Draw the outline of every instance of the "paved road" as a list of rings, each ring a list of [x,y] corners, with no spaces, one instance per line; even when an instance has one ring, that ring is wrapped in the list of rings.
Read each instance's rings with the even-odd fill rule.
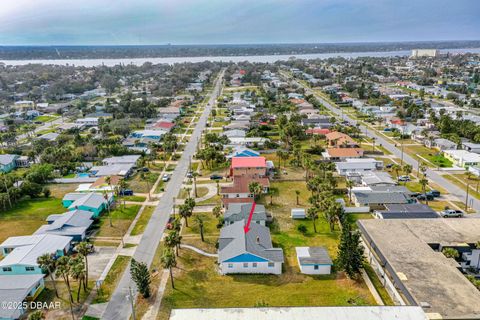
[[[134,255],[136,260],[145,262],[150,266],[154,257],[156,250],[164,232],[169,216],[173,209],[173,197],[177,196],[185,176],[188,170],[190,158],[195,154],[197,144],[202,132],[206,128],[206,124],[213,105],[221,91],[223,76],[223,71],[216,81],[215,86],[208,103],[196,126],[192,135],[182,154],[181,158],[178,162],[176,168],[171,177],[171,181],[167,185],[164,194],[160,200],[147,226]],[[131,279],[128,267],[124,273],[108,304],[102,319],[113,320],[129,319],[131,315],[131,307],[129,302],[126,297],[130,287],[135,289],[135,285]]]
[[[461,201],[465,202],[466,196],[466,192],[449,181],[432,169],[427,169],[427,176],[430,181],[432,181],[446,190],[452,195],[456,197]],[[362,132],[367,132],[367,136],[376,139],[376,145],[380,144],[398,158],[401,159],[402,153],[400,149],[380,135],[360,124],[360,128]],[[319,95],[314,92],[300,83],[295,81],[301,87],[305,88],[307,95],[312,94],[328,109],[334,113],[340,118],[343,116],[343,119],[349,121],[351,124],[356,125],[357,121],[342,113],[342,111],[334,106]],[[403,156],[403,162],[411,165],[415,170],[418,166],[418,162],[406,153],[404,151]],[[480,210],[480,201],[470,195],[469,196],[468,205],[477,211],[477,214]],[[479,217],[476,214],[475,217]]]
[[[34,134],[36,135],[38,132],[49,129],[54,126],[62,124],[64,121],[63,117],[60,117],[56,119],[45,123],[34,129]],[[28,137],[28,135],[27,133],[16,136],[17,141],[20,141]]]

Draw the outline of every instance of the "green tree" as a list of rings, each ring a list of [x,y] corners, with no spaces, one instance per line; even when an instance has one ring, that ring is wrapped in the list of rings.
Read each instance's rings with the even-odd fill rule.
[[[349,202],[350,203],[352,203],[352,190],[354,186],[354,182],[351,180],[347,179],[346,182],[346,186],[348,190]]]
[[[83,283],[84,292],[86,292],[87,287],[86,289],[85,279],[86,275],[84,258],[79,255],[74,258],[71,258],[69,262],[70,266],[70,274],[72,278],[77,280],[78,282],[77,297],[77,304],[80,300],[80,293]]]
[[[217,218],[220,217],[221,213],[221,207],[217,205],[218,206],[215,206],[212,210],[213,215]]]
[[[249,183],[248,188],[250,193],[254,195],[252,196],[256,199],[262,192],[262,187],[259,182],[254,181]]]
[[[422,191],[425,197],[426,205],[428,205],[428,201],[426,193],[426,189],[429,183],[428,178],[427,180],[426,175],[424,175],[422,179],[419,180],[419,182],[422,188]]]
[[[363,266],[364,260],[364,249],[361,244],[360,239],[360,235],[358,231],[352,231],[350,224],[347,220],[342,226],[342,232],[338,248],[337,265],[339,269],[345,271],[345,272],[349,278],[356,278],[360,273]]]
[[[70,257],[68,256],[61,256],[57,261],[56,276],[58,277],[62,277],[64,281],[67,286],[67,290],[69,295],[70,302],[73,303],[73,298],[71,290],[70,277],[71,270]]]
[[[307,215],[312,221],[314,229],[314,232],[317,233],[316,224],[316,219],[318,219],[318,208],[316,207],[309,207],[307,211]]]
[[[55,292],[57,298],[59,298],[58,292],[55,281],[54,276],[54,274],[56,270],[56,260],[55,260],[53,255],[48,253],[45,253],[37,258],[37,263],[42,270],[50,275],[50,278],[54,288]]]
[[[84,241],[82,241],[75,246],[76,251],[79,253],[84,260],[85,266],[85,284],[88,289],[88,254],[92,253],[93,249],[93,245]]]
[[[202,217],[198,215],[197,215],[195,220],[196,220],[197,225],[198,225],[201,237],[201,241],[204,242],[204,221]]]
[[[150,276],[150,272],[147,266],[144,262],[139,262],[132,258],[130,269],[130,272],[132,279],[135,283],[139,292],[141,293],[144,298],[148,298],[150,295],[150,285],[151,281]]]
[[[458,251],[456,249],[447,247],[442,249],[442,253],[448,258],[450,258],[457,259],[460,255]]]
[[[31,312],[28,317],[28,320],[41,320],[45,318],[42,310],[37,310],[32,312]]]
[[[164,251],[164,252],[161,259],[163,267],[166,269],[169,269],[171,281],[171,285],[173,289],[175,289],[174,282],[173,272],[173,268],[176,267],[177,263],[176,258],[174,254],[171,249],[168,249]]]

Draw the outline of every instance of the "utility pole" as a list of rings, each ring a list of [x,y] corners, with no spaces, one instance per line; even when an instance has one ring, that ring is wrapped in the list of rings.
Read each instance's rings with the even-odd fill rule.
[[[469,211],[468,210],[468,206],[469,190],[469,183],[467,183],[466,197],[465,202],[465,212]]]
[[[401,142],[401,166],[403,166],[404,151],[403,144],[403,139]]]
[[[129,293],[126,298],[130,301],[131,305],[132,312],[132,316],[133,320],[136,320],[136,318],[134,306],[134,297],[132,293],[131,287],[129,285]]]

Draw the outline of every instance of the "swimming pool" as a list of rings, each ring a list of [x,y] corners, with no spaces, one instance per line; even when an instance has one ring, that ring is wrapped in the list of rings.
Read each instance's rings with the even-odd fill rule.
[[[89,177],[89,173],[79,173],[75,176],[77,176],[77,178],[87,178]]]

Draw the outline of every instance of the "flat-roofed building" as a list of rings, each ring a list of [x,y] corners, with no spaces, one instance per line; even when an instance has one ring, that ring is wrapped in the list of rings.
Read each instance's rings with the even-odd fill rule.
[[[459,270],[460,265],[454,260],[445,256],[441,251],[444,247],[462,248],[480,241],[480,219],[374,219],[372,220],[361,220],[357,222],[365,245],[367,258],[374,269],[380,276],[387,290],[397,304],[420,306],[432,317],[447,319],[480,319],[480,291]]]

